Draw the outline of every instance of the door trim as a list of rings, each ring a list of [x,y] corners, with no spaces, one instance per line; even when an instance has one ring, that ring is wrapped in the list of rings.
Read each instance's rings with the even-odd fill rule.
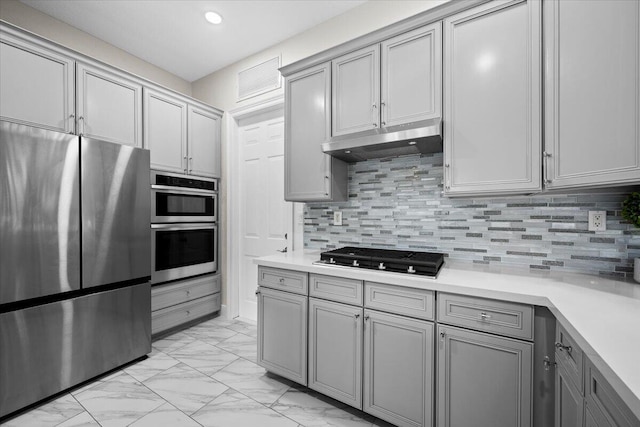
[[[227,294],[227,318],[234,318],[239,316],[239,279],[240,257],[240,220],[232,212],[239,212],[241,200],[238,196],[240,189],[240,179],[229,172],[224,177],[227,182],[227,200],[225,212],[227,226],[225,231],[226,236],[222,236],[226,244],[224,249],[221,253],[226,272]],[[240,166],[239,146],[240,129],[240,121],[257,115],[273,111],[281,110],[284,116],[284,96],[280,95],[253,104],[228,111],[225,115],[226,136],[224,140],[228,152],[226,163],[228,170],[239,170]],[[291,249],[302,248],[302,225],[294,219],[302,213],[302,204],[294,204],[293,227],[293,235],[290,241]]]

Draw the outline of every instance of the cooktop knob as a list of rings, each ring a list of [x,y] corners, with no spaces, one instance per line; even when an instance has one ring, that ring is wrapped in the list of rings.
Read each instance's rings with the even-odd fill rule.
[[[359,265],[359,264],[357,260],[353,260],[352,266],[353,265],[354,267],[358,267]]]
[[[386,268],[387,267],[383,264],[385,263],[379,263],[378,269],[381,270],[385,270]]]
[[[409,266],[407,272],[410,273],[414,273],[417,271],[412,267],[414,266]]]

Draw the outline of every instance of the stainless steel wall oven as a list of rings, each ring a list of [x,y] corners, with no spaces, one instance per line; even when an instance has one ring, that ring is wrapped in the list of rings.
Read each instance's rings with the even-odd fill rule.
[[[218,180],[156,171],[151,171],[152,237],[152,283],[156,284],[198,275],[217,272],[218,262],[217,194]]]

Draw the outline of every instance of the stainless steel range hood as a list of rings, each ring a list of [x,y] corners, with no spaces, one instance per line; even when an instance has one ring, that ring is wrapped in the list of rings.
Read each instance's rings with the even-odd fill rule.
[[[322,144],[322,149],[325,153],[350,163],[371,159],[412,154],[442,152],[442,119],[437,118],[399,126],[389,127],[366,134],[333,138],[328,142]]]

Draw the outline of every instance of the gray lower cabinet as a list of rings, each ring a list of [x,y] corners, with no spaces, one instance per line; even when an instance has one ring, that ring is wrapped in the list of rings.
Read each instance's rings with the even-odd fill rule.
[[[221,307],[221,274],[212,274],[156,285],[151,288],[151,318],[152,334],[156,336],[163,335],[172,330],[219,311]]]
[[[431,426],[433,418],[433,371],[434,361],[433,345],[434,323],[365,309],[364,314],[364,380],[363,411],[401,427]]]
[[[583,396],[575,386],[570,378],[566,368],[561,362],[556,366],[555,393],[555,405],[556,409],[555,418],[555,427],[583,427],[583,412],[584,414]]]
[[[356,408],[362,409],[362,308],[313,298],[309,298],[309,364],[308,387]]]
[[[267,288],[260,286],[257,292],[258,300],[258,350],[257,361],[259,365],[270,371],[303,385],[307,385],[307,296],[285,292]]]
[[[438,427],[456,427],[460,426],[491,427],[501,426],[530,427],[532,422],[532,364],[533,344],[531,343],[443,325],[438,325]]]

